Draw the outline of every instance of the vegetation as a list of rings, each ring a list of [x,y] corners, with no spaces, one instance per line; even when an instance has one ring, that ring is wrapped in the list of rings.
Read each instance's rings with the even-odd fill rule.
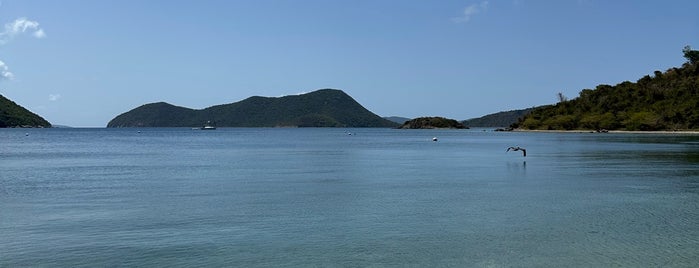
[[[449,119],[441,117],[421,117],[407,121],[401,126],[398,128],[405,129],[427,129],[444,128],[459,129],[463,129],[467,128],[461,123],[453,119]]]
[[[51,127],[51,124],[39,115],[33,113],[12,101],[0,95],[0,128],[13,127]]]
[[[581,91],[579,97],[552,105],[538,107],[512,125],[511,128],[562,130],[584,129],[629,130],[676,130],[699,129],[699,71],[699,52],[686,46],[683,52],[688,61],[680,68],[672,68],[664,72],[655,71],[653,76],[647,75],[635,82],[626,81],[614,86],[606,85],[600,85],[593,89],[585,89]]]
[[[685,46],[685,47],[683,50],[684,57],[687,59],[689,64],[697,64],[699,61],[699,51],[695,50],[692,50],[690,46]]]
[[[518,119],[530,113],[534,108],[529,108],[527,109],[505,111],[487,115],[477,118],[470,119],[462,121],[465,126],[474,127],[506,127],[516,123]]]
[[[201,110],[197,110],[176,106],[163,102],[148,104],[139,107],[118,116],[108,123],[108,127],[199,127],[207,121],[213,122],[219,127],[394,127],[399,125],[382,118],[364,108],[352,98],[340,90],[324,89],[305,94],[275,98],[255,96],[235,103],[214,106]]]

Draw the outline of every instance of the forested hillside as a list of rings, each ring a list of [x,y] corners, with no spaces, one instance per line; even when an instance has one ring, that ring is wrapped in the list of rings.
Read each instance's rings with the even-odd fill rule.
[[[664,72],[655,71],[653,75],[647,75],[634,82],[626,81],[613,86],[609,85],[600,85],[593,89],[583,89],[577,98],[537,108],[510,127],[528,129],[568,130],[581,129],[634,130],[678,130],[699,129],[699,52],[686,46],[683,52],[688,61],[679,68],[672,68]]]
[[[39,115],[35,114],[21,106],[10,100],[1,95],[0,96],[0,128],[11,127],[51,127],[51,124]]]

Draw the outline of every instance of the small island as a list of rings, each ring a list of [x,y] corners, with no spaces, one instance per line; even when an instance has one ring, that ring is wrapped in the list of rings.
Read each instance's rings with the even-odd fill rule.
[[[420,117],[407,121],[398,128],[401,129],[469,129],[465,125],[461,123],[456,120],[442,117]]]

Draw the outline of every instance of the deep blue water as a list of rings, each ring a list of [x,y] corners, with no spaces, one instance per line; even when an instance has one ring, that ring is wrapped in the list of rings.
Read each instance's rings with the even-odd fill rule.
[[[213,131],[174,129],[0,129],[0,267],[104,267],[127,266],[166,267],[577,267],[699,267],[699,135],[663,134],[514,133],[473,130],[320,129],[274,129],[224,128]],[[516,145],[527,148],[527,158],[519,152],[505,152],[507,147]]]

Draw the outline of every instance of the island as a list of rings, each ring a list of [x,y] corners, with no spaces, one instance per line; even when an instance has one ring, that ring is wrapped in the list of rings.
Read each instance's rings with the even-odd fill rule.
[[[165,102],[146,104],[117,116],[108,123],[107,127],[200,127],[207,122],[215,123],[217,127],[378,127],[391,128],[400,125],[383,118],[369,111],[340,89],[322,89],[305,94],[280,97],[266,97],[254,96],[235,103],[218,105],[199,110],[176,106]]]
[[[456,120],[442,117],[420,117],[405,122],[405,123],[398,127],[400,129],[466,129],[469,128]]]

